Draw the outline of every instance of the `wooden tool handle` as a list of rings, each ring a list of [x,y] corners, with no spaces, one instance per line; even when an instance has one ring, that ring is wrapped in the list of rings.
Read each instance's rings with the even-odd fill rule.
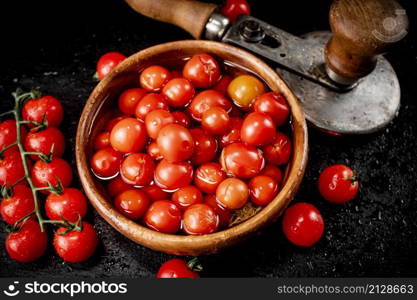
[[[204,32],[206,23],[214,11],[217,7],[215,4],[199,2],[200,1],[184,0],[125,0],[134,10],[150,18],[172,24],[180,27],[190,33],[194,38],[199,39]]]
[[[334,35],[326,47],[326,59],[327,67],[339,76],[355,80],[365,76],[374,70],[377,60],[377,55],[382,54],[392,45],[399,41],[407,34],[408,24],[408,18],[405,11],[397,1],[393,0],[335,0],[330,11],[330,24]]]

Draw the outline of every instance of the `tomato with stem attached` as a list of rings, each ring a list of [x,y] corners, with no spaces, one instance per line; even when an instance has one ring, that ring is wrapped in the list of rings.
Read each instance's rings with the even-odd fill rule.
[[[68,187],[72,181],[73,175],[72,169],[68,162],[60,158],[54,158],[49,162],[45,162],[41,160],[37,161],[34,165],[32,169],[31,176],[35,187],[40,188],[45,188],[49,186],[49,184],[54,187],[56,187],[60,181],[63,188]],[[48,190],[42,190],[41,192],[45,194],[49,194],[51,192]]]
[[[147,195],[143,192],[137,189],[130,189],[123,192],[116,197],[114,201],[115,208],[122,214],[128,218],[134,220],[138,220],[142,218],[146,212],[149,206],[150,201]]]
[[[97,63],[96,70],[98,79],[101,80],[107,75],[118,65],[126,58],[125,55],[122,54],[118,52],[109,52],[101,56]]]
[[[110,142],[112,147],[116,150],[122,153],[126,153],[137,152],[141,151],[144,147],[148,139],[145,126],[143,122],[133,118],[126,118],[121,120],[115,125],[111,131],[110,138]]]
[[[323,198],[330,202],[337,203],[345,203],[350,201],[354,199],[358,192],[359,187],[359,183],[357,178],[353,171],[347,165],[337,164],[339,165],[334,165],[327,168],[321,173],[318,181],[318,185],[319,191]]]
[[[46,155],[52,154],[53,157],[60,157],[64,154],[65,146],[65,138],[61,131],[55,128],[51,127],[40,131],[34,132],[29,132],[24,142],[24,146],[27,152],[35,152],[42,153]],[[34,160],[38,160],[40,156],[36,155],[29,156]]]
[[[48,127],[58,127],[61,123],[63,119],[63,109],[62,105],[58,99],[54,97],[50,96],[44,96],[37,99],[31,99],[25,102],[22,108],[22,120],[27,121],[36,122],[40,124],[45,120]],[[31,128],[35,126],[34,124],[27,124]]]
[[[14,184],[25,176],[25,172],[20,153],[17,151],[13,150],[10,152],[7,151],[0,156],[0,185],[9,187]],[[22,184],[26,184],[26,181],[22,181]],[[28,161],[29,167],[30,169],[30,165]]]
[[[211,56],[207,54],[196,54],[189,60],[188,60],[183,69],[183,76],[191,81],[193,85],[199,88],[208,88],[214,85],[219,79],[221,75],[220,67],[217,61]]]
[[[161,90],[167,83],[171,78],[171,72],[164,67],[158,65],[154,65],[146,68],[140,75],[140,83],[141,87],[148,91],[153,92],[157,92]]]
[[[186,209],[183,216],[183,225],[184,231],[188,234],[192,235],[196,235],[209,234],[217,231],[219,224],[219,218],[214,209],[210,206],[206,204],[198,203],[200,204],[195,204]]]
[[[33,194],[31,189],[27,187],[22,185],[18,185],[13,188],[10,196],[2,199],[0,206],[0,212],[2,217],[5,222],[9,224],[13,224],[20,220],[34,211],[35,208],[34,203]]]
[[[107,147],[96,152],[93,156],[91,160],[91,167],[95,175],[104,179],[111,178],[118,174],[120,166],[122,159],[122,155],[117,151],[110,147]]]
[[[66,188],[60,193],[50,193],[46,199],[45,204],[45,208],[46,214],[50,220],[60,220],[64,219],[70,222],[75,222],[79,219],[83,218],[87,211],[87,202],[85,196],[78,190],[74,188]]]
[[[175,258],[167,261],[160,268],[157,273],[157,278],[200,278],[200,276],[197,272],[193,270],[193,268],[192,264],[188,263],[184,260]]]
[[[17,141],[17,134],[16,121],[14,120],[6,120],[2,122],[0,122],[0,151],[5,148],[13,144]],[[21,141],[24,141],[26,137],[27,133],[26,129],[22,124],[21,129]],[[18,150],[18,146],[16,145],[15,146],[8,148],[8,150],[2,152],[5,153]]]
[[[144,219],[145,224],[149,227],[157,231],[165,233],[169,233],[173,234],[179,231],[181,226],[181,212],[177,205],[172,202],[168,200],[158,200],[153,202],[146,213]]]

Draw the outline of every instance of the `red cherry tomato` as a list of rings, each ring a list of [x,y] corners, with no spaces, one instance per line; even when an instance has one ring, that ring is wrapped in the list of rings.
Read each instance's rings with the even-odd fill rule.
[[[117,176],[109,181],[107,185],[107,190],[110,196],[114,197],[118,195],[127,190],[131,189],[132,186],[126,183],[121,177],[122,176]]]
[[[228,94],[233,101],[236,106],[246,109],[250,108],[257,97],[265,92],[265,86],[259,79],[254,76],[250,75],[240,75],[232,80],[228,87]]]
[[[323,198],[330,202],[337,203],[345,203],[350,201],[354,199],[358,192],[359,187],[359,183],[353,171],[347,166],[338,164],[340,165],[334,165],[327,168],[321,173],[318,181],[318,185],[319,191]]]
[[[122,158],[121,154],[110,147],[99,150],[93,156],[91,160],[91,167],[95,175],[104,179],[110,178],[118,174]]]
[[[206,90],[199,93],[192,101],[188,108],[188,110],[193,119],[197,121],[201,121],[203,113],[207,110],[213,107],[220,107],[228,112],[231,110],[232,106],[231,102],[224,96],[219,92],[215,90]]]
[[[110,138],[110,142],[112,147],[116,150],[123,153],[139,152],[143,149],[147,141],[147,135],[145,125],[141,122],[133,118],[125,118],[120,121],[115,125],[111,131]]]
[[[219,138],[220,146],[223,148],[230,144],[237,143],[241,142],[241,137],[240,139],[241,133],[241,128],[243,123],[242,119],[234,117],[230,117],[230,123],[228,131],[222,136]]]
[[[165,86],[162,93],[169,104],[174,107],[183,107],[189,104],[195,94],[195,90],[193,86],[190,81],[184,78],[174,78],[169,81]]]
[[[173,115],[169,112],[165,110],[154,110],[147,115],[145,119],[145,123],[148,135],[152,138],[155,139],[157,138],[160,130],[166,125],[175,123],[175,119]]]
[[[71,182],[73,177],[72,170],[71,166],[64,160],[60,158],[54,158],[48,163],[40,160],[35,163],[32,169],[32,179],[35,186],[39,188],[46,187],[48,186],[48,183],[53,186],[58,186],[58,179],[64,188],[69,186]],[[49,194],[49,191],[44,190],[42,193]]]
[[[275,125],[272,119],[265,113],[254,112],[247,115],[244,120],[241,129],[241,140],[247,144],[253,146],[264,146],[269,144],[273,141],[276,134]]]
[[[7,120],[3,122],[0,122],[0,150],[1,150],[12,144],[16,142],[17,140],[16,121],[14,120]],[[21,129],[21,141],[24,141],[26,137],[27,133],[26,129],[22,124]],[[17,145],[13,147],[12,147],[2,153],[5,153],[18,150],[18,146]]]
[[[128,116],[134,116],[136,107],[139,102],[147,93],[144,89],[136,88],[131,88],[133,89],[128,89],[123,92],[119,97],[118,101],[118,105],[121,112]]]
[[[61,194],[50,193],[46,199],[45,204],[46,215],[52,220],[60,220],[64,219],[70,222],[76,222],[79,218],[83,218],[87,211],[87,202],[83,194],[79,190],[72,188],[65,188]]]
[[[311,247],[320,239],[324,231],[324,222],[322,216],[315,206],[307,203],[298,203],[288,208],[285,212],[282,223],[283,231],[289,241],[298,246]]]
[[[114,202],[115,208],[122,214],[128,218],[134,220],[138,220],[142,218],[146,212],[149,206],[150,202],[147,195],[143,192],[137,189],[132,189],[125,191],[117,196]]]
[[[162,190],[160,187],[155,184],[151,184],[151,185],[144,186],[144,187],[140,189],[145,193],[151,201],[154,201],[166,199],[170,197],[170,194]]]
[[[187,128],[189,128],[191,124],[191,121],[188,115],[185,113],[181,111],[174,111],[176,112],[172,112],[173,117],[174,115],[175,123],[183,126]]]
[[[275,197],[278,193],[279,188],[277,182],[272,178],[268,176],[264,176],[260,175],[255,177],[251,179],[249,183],[250,195],[252,202],[257,205],[264,206],[270,203]]]
[[[110,147],[110,132],[106,131],[99,133],[94,140],[94,150],[96,150],[97,151],[105,148]]]
[[[214,194],[219,184],[227,178],[226,174],[218,163],[205,163],[198,168],[195,172],[194,180],[194,184],[202,191],[207,194]]]
[[[42,232],[38,223],[32,220],[27,220],[17,233],[11,233],[7,236],[5,244],[6,244],[6,250],[11,258],[17,261],[25,263],[34,261],[41,257],[46,251],[48,242],[48,237],[47,232]]]
[[[7,198],[2,199],[0,206],[0,212],[2,217],[5,222],[9,224],[13,224],[20,220],[34,211],[34,202],[32,190],[25,186],[19,185],[14,187],[11,196]]]
[[[234,23],[239,15],[243,14],[248,15],[252,14],[251,13],[250,7],[249,3],[245,0],[226,0],[226,4],[222,7],[221,12],[224,16],[228,17],[231,22]]]
[[[168,104],[167,103],[161,94],[151,93],[145,96],[140,100],[135,109],[135,113],[136,117],[140,120],[145,121],[146,116],[152,111],[155,110],[169,110]]]
[[[241,178],[251,178],[257,175],[261,171],[265,164],[263,156],[261,151],[254,147],[239,143],[235,143],[230,145],[229,145],[223,149],[220,160],[223,168],[228,174]]]
[[[100,57],[98,61],[96,69],[97,73],[98,79],[101,80],[108,74],[119,64],[126,58],[123,54],[116,52],[109,52]]]
[[[185,210],[183,218],[183,223],[184,231],[188,234],[192,235],[196,235],[209,234],[217,231],[219,224],[219,217],[211,206],[204,204],[194,204]]]
[[[214,85],[219,80],[220,76],[220,68],[218,62],[211,56],[207,54],[197,54],[192,57],[185,65],[183,71],[183,76],[191,81],[193,85],[199,88],[208,88]]]
[[[168,190],[173,191],[190,184],[192,180],[193,176],[193,168],[191,164],[187,162],[172,163],[164,159],[156,166],[155,172],[155,181],[157,185],[164,189]]]
[[[160,232],[172,234],[178,232],[181,226],[181,212],[179,208],[172,202],[168,200],[159,200],[152,203],[145,215],[144,220],[146,225],[151,228]]]
[[[25,173],[20,153],[18,151],[12,150],[11,152],[5,151],[7,152],[0,156],[0,185],[9,187],[24,177]],[[21,184],[25,184],[25,180],[24,182]]]
[[[177,124],[170,124],[165,126],[160,130],[156,141],[160,151],[164,158],[170,162],[177,162],[186,160],[192,156],[194,149],[194,141],[190,132],[187,128]]]
[[[266,146],[263,150],[266,161],[271,164],[280,165],[287,164],[291,156],[292,150],[292,145],[290,139],[284,134],[280,132],[277,132],[275,138],[271,144]]]
[[[279,184],[281,184],[283,176],[282,172],[278,167],[271,165],[266,165],[263,170],[259,173],[259,175],[268,176],[270,177]]]
[[[63,259],[68,262],[75,263],[82,262],[90,258],[94,253],[97,247],[99,242],[96,231],[93,226],[86,222],[82,222],[82,231],[73,230],[67,233],[66,234],[67,228],[60,227],[55,233],[53,244],[56,251],[59,256]]]
[[[232,213],[220,206],[216,199],[216,195],[209,195],[204,198],[204,204],[211,206],[219,218],[219,228],[227,228],[229,225],[232,218]]]
[[[171,79],[182,77],[182,72],[178,70],[172,70],[171,73]]]
[[[246,205],[249,197],[249,191],[248,187],[245,182],[239,179],[235,178],[228,178],[219,184],[216,191],[216,198],[219,204],[223,207],[230,210],[234,210],[239,209]]]
[[[59,100],[51,96],[44,96],[40,98],[28,100],[23,106],[22,111],[22,116],[23,120],[27,121],[31,121],[41,123],[45,117],[48,127],[58,127],[61,123],[63,119],[63,108]],[[28,126],[33,128],[33,125]]]
[[[48,155],[52,152],[53,157],[60,157],[63,155],[65,148],[65,138],[61,131],[55,128],[51,127],[52,128],[47,128],[41,131],[35,132],[30,132],[26,137],[24,144],[26,151],[31,152],[35,152],[42,153]],[[40,156],[36,155],[29,156],[34,160],[38,160]]]
[[[111,132],[115,125],[120,121],[124,119],[128,118],[128,116],[118,116],[120,117],[116,117],[108,121],[105,128],[105,131]]]
[[[143,153],[135,153],[127,156],[123,161],[120,168],[120,172],[122,179],[126,181],[129,184],[140,186],[148,185],[153,179],[154,174],[155,166],[153,159],[148,155]]]
[[[140,78],[140,83],[142,87],[148,91],[153,92],[157,92],[161,90],[171,78],[171,74],[169,70],[161,66],[155,65],[147,68],[141,73]]]
[[[159,160],[163,159],[163,155],[162,155],[158,146],[156,142],[152,142],[148,145],[147,150],[147,152],[149,156],[150,156],[155,160]]]
[[[213,89],[218,91],[225,96],[227,96],[228,95],[227,90],[228,85],[229,85],[232,80],[232,77],[228,75],[223,75],[219,81],[214,85]]]
[[[188,185],[177,190],[172,196],[172,200],[180,209],[184,210],[191,206],[192,205],[200,203],[203,201],[203,197],[199,189],[191,185]]]
[[[179,259],[171,259],[163,264],[158,271],[157,276],[157,278],[199,278],[200,276],[198,273],[191,270],[187,263],[183,260]]]
[[[290,113],[289,107],[283,95],[272,92],[268,92],[270,93],[263,94],[257,97],[253,105],[254,112],[259,112],[268,114],[274,122],[276,126],[280,126],[284,125],[287,121]]]
[[[190,132],[194,141],[194,151],[191,157],[191,160],[194,165],[199,165],[211,161],[216,157],[217,151],[217,141],[211,136],[205,133],[202,129],[198,128],[192,128]]]
[[[229,128],[230,122],[230,118],[227,112],[223,109],[219,107],[212,107],[203,113],[202,118],[202,127],[208,132],[213,135],[221,135],[227,132]]]

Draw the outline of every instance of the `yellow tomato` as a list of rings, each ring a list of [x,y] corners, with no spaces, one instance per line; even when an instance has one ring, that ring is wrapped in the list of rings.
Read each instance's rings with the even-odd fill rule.
[[[256,97],[264,93],[265,93],[265,86],[260,80],[255,77],[251,75],[241,75],[232,80],[228,87],[228,93],[231,98],[237,106],[244,108],[250,107],[254,101]]]

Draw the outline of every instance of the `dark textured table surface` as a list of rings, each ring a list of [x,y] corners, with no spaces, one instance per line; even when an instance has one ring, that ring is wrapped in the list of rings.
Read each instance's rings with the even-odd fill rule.
[[[333,138],[310,129],[310,156],[306,175],[295,201],[308,201],[319,208],[325,219],[325,234],[321,241],[310,249],[296,247],[287,242],[281,231],[279,222],[244,244],[216,255],[201,257],[205,270],[202,276],[221,277],[298,277],[417,276],[417,155],[417,48],[415,26],[408,36],[388,57],[398,74],[402,89],[402,105],[399,115],[387,129],[375,134],[358,138]],[[164,42],[191,38],[178,28],[151,20],[136,14],[121,0],[90,0],[65,2],[57,1],[3,1],[0,13],[1,48],[0,65],[0,112],[9,108],[12,100],[9,94],[18,87],[28,89],[35,87],[62,100],[66,112],[64,123],[61,128],[69,141],[65,157],[74,163],[74,140],[77,123],[84,104],[95,84],[91,79],[98,56],[109,51],[119,51],[128,55],[150,46]],[[9,259],[4,248],[5,230],[4,222],[0,226],[0,277],[18,276],[103,277],[111,276],[150,277],[169,256],[149,250],[132,242],[118,233],[90,208],[88,219],[95,224],[102,243],[94,258],[84,263],[73,265],[62,262],[51,250],[36,263],[20,264]],[[327,15],[330,1],[295,0],[291,1],[252,1],[253,15],[295,34],[328,29]],[[358,198],[346,205],[332,205],[321,199],[316,188],[316,181],[320,170],[333,163],[347,163],[360,174],[361,188]],[[410,0],[401,2],[408,10],[412,24],[416,19],[416,4]]]

